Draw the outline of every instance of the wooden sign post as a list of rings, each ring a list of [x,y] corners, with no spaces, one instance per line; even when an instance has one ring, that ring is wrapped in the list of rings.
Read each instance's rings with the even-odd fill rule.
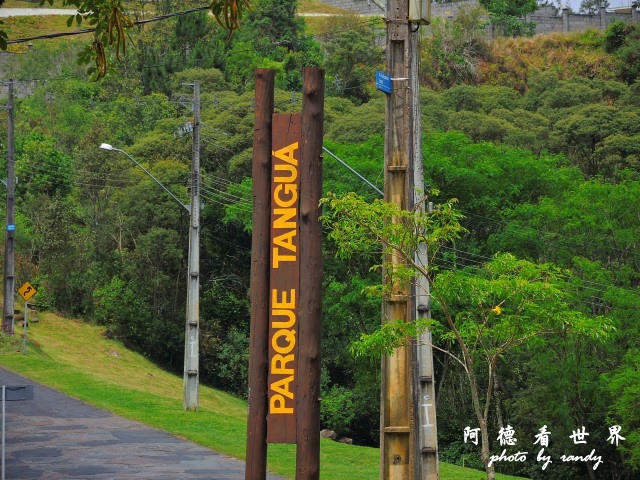
[[[307,67],[303,72],[304,77],[302,114],[273,114],[273,71],[261,69],[256,71],[256,104],[253,164],[253,190],[254,198],[251,285],[251,320],[246,480],[266,480],[266,452],[268,443],[297,443],[296,480],[319,480],[320,353],[322,289],[322,240],[319,203],[322,190],[322,150],[324,95],[324,71]]]

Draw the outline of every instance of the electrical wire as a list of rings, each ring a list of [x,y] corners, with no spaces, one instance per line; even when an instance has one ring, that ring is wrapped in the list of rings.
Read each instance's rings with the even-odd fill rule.
[[[68,36],[72,36],[95,32],[96,28],[90,28],[86,29],[83,29],[72,32],[61,32],[36,36],[20,38],[21,39],[8,40],[6,44],[15,44],[27,42],[35,40],[39,40],[56,38]],[[134,21],[133,25],[140,25],[165,19],[205,10],[209,10],[211,6],[204,6],[188,10],[176,12],[147,19]]]

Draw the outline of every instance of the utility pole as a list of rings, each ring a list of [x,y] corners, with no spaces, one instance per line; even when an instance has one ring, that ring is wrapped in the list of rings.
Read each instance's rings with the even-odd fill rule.
[[[416,479],[425,480],[439,480],[437,434],[432,336],[429,330],[419,336],[413,347],[414,417],[416,421]],[[410,48],[411,52],[409,82],[412,99],[412,107],[413,129],[412,133],[413,173],[412,208],[430,212],[432,204],[423,202],[425,194],[422,148],[422,134],[419,93],[418,37],[420,33],[411,31]],[[430,287],[427,277],[418,275],[413,288],[413,319],[431,318]],[[415,260],[418,265],[428,266],[428,255],[426,243],[421,243],[415,253]]]
[[[392,93],[388,95],[385,113],[384,198],[386,202],[392,203],[405,210],[410,208],[411,194],[411,99],[407,81],[409,74],[409,49],[410,31],[408,17],[409,9],[408,0],[388,0],[386,13],[387,31],[386,49],[387,55],[387,73],[394,81]],[[382,376],[381,381],[380,463],[382,480],[416,480],[415,464],[416,444],[412,381],[412,347],[408,343],[399,347],[390,355],[383,356],[381,367]],[[400,321],[410,321],[410,286],[398,281],[392,285],[392,294],[382,302],[383,323],[394,323]],[[397,254],[392,254],[384,260],[394,268],[401,266],[402,261]],[[384,282],[390,282],[389,274],[384,272]]]
[[[191,193],[188,261],[188,289],[187,296],[185,342],[184,377],[184,399],[183,403],[184,409],[196,411],[198,407],[199,381],[199,267],[200,235],[199,220],[200,198],[200,88],[199,81],[195,81],[193,85],[194,89],[194,100],[193,141],[191,179]]]
[[[194,142],[192,162],[191,204],[189,205],[183,203],[148,170],[134,158],[125,151],[103,142],[99,148],[105,151],[118,151],[126,156],[182,207],[188,211],[190,220],[187,283],[187,300],[185,330],[184,382],[184,396],[183,405],[186,410],[197,410],[198,406],[199,356],[198,344],[199,330],[199,209],[200,205],[199,188],[199,111],[195,108]],[[196,87],[198,102],[199,106],[199,87]]]
[[[438,470],[433,363],[430,333],[426,332],[416,341],[404,345],[382,359],[381,424],[381,480],[438,480]],[[385,175],[384,198],[404,210],[411,209],[420,204],[424,189],[419,94],[418,35],[418,25],[429,21],[429,0],[388,0],[386,13],[387,31],[386,49],[387,55],[387,73],[393,81],[392,93],[387,96],[385,120]],[[429,316],[429,286],[426,278],[417,278],[413,286],[398,281],[392,285],[392,294],[383,303],[383,322],[410,321]],[[415,255],[416,261],[426,266],[427,258],[426,245],[421,245]],[[401,259],[394,253],[384,260],[393,268],[400,265]],[[384,282],[392,281],[385,272]]]
[[[5,333],[13,335],[14,331],[14,295],[15,273],[15,177],[14,114],[13,80],[10,80],[8,86],[8,119],[7,174],[6,189],[7,193],[6,202],[6,227],[4,267],[4,291],[3,314],[3,329]]]

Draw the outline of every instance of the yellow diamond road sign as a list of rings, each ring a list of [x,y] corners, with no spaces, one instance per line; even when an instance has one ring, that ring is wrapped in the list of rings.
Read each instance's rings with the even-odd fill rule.
[[[36,290],[29,282],[25,282],[20,288],[18,292],[22,297],[25,301],[27,301],[38,292]]]

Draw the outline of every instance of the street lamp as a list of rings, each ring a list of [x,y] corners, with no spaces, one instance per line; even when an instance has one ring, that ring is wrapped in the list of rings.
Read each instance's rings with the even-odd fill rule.
[[[99,148],[105,151],[117,151],[122,153],[126,156],[141,169],[150,177],[166,192],[184,208],[190,212],[190,209],[188,205],[184,204],[170,191],[152,174],[143,166],[138,162],[130,155],[125,151],[106,143],[102,143]]]
[[[103,142],[99,148],[105,151],[116,151],[125,155],[137,166],[156,182],[160,187],[189,212],[190,218],[188,264],[187,297],[185,334],[184,381],[184,394],[183,405],[185,410],[198,410],[199,373],[199,242],[199,208],[200,204],[199,193],[199,152],[193,156],[192,165],[192,177],[191,200],[190,205],[184,204],[153,175],[130,155],[125,151]]]

